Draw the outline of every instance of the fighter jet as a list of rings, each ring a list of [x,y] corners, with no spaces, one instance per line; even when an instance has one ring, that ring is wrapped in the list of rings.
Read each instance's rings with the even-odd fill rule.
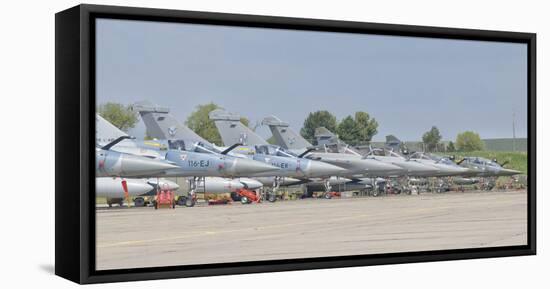
[[[162,160],[152,159],[145,157],[128,154],[110,150],[110,148],[124,138],[120,138],[102,147],[96,147],[96,177],[105,177],[109,176],[114,177],[140,177],[160,175],[165,173],[167,171],[178,168],[178,166]]]
[[[329,161],[318,162],[318,155],[313,158],[307,158],[314,154],[308,150],[299,155],[287,149],[277,146],[269,144],[264,139],[240,122],[240,116],[223,110],[215,110],[209,113],[210,119],[214,120],[222,139],[226,143],[230,143],[236,141],[243,143],[247,146],[246,150],[255,151],[256,155],[281,156],[294,159],[303,163],[308,159],[312,163],[330,165],[341,168],[340,172],[333,169],[331,171],[318,168],[313,168],[311,175],[298,175],[298,177],[305,177],[310,178],[315,177],[315,171],[318,171],[317,177],[323,178],[320,180],[313,180],[309,179],[306,183],[306,193],[322,186],[325,188],[325,193],[334,188],[341,188],[347,184],[351,187],[364,189],[367,185],[364,180],[356,177],[350,178],[346,178],[355,175],[354,166],[359,167],[360,175],[364,173],[365,169],[365,161],[355,159],[343,154],[337,159],[333,158]],[[380,169],[380,162],[371,163],[367,161],[371,169]],[[397,167],[391,168],[382,164],[386,170],[394,169],[399,170]],[[323,157],[330,159],[331,155],[327,152]],[[325,196],[330,196],[330,194],[325,194]]]
[[[143,198],[139,197],[154,190],[154,185],[150,181],[143,179],[134,179],[154,175],[164,174],[167,170],[178,168],[177,166],[165,161],[152,159],[144,157],[131,155],[110,150],[111,147],[127,137],[121,137],[101,147],[96,147],[96,197],[107,197],[107,204],[110,206],[115,203],[122,205],[124,197],[129,203],[130,197],[134,197],[134,203],[138,206],[143,205]],[[155,184],[162,183],[164,188],[176,189],[180,187],[168,181],[157,179]]]
[[[503,167],[504,164],[500,164],[495,160],[490,160],[485,158],[479,157],[465,157],[456,164],[461,166],[478,172],[476,176],[483,177],[488,177],[511,176],[521,174],[521,172],[516,170],[508,169]]]
[[[448,159],[443,157],[439,157],[431,154],[420,152],[416,152],[409,155],[409,160],[414,160],[421,163],[430,165],[435,167],[439,170],[434,176],[438,177],[457,176],[474,176],[478,174],[478,170],[471,170],[467,168],[459,166],[453,162]]]
[[[315,132],[315,137],[317,138],[319,145],[323,146],[326,149],[332,149],[333,151],[361,156],[368,159],[375,159],[380,161],[398,166],[404,170],[403,175],[410,177],[421,177],[434,176],[439,173],[439,168],[430,164],[418,162],[415,160],[410,160],[392,151],[380,149],[371,148],[368,154],[363,155],[343,142],[334,134],[324,127],[318,127]]]
[[[244,145],[234,150],[237,152],[242,152],[255,160],[265,162],[281,168],[278,177],[293,177],[302,179],[309,185],[312,179],[319,178],[319,180],[312,180],[316,183],[323,182],[327,194],[332,185],[342,183],[341,175],[347,174],[347,170],[331,164],[305,158],[281,147],[270,144],[240,121],[241,116],[218,109],[209,113],[209,118],[214,121],[225,145],[237,140]],[[332,195],[325,194],[326,198]]]
[[[454,163],[447,158],[441,157],[427,153],[423,152],[418,152],[410,153],[407,147],[398,138],[393,135],[386,136],[386,141],[385,145],[387,150],[404,154],[408,160],[412,160],[428,165],[430,165],[438,169],[438,171],[434,176],[438,177],[457,176],[468,176],[475,175],[473,171],[459,166]]]
[[[237,147],[235,152],[241,152],[245,155],[251,156],[255,160],[268,163],[281,168],[279,175],[287,177],[308,178],[337,176],[343,174],[346,170],[336,166],[321,162],[303,158],[283,148],[270,144],[245,125],[241,123],[239,115],[229,113],[220,109],[209,112],[209,117],[215,122],[224,144],[229,145],[235,140],[244,145]]]
[[[292,153],[279,148],[269,146],[268,142],[262,141],[258,147],[243,145],[240,142],[230,143],[224,135],[223,140],[225,145],[241,144],[232,148],[232,151],[228,155],[240,158],[246,158],[271,165],[279,168],[279,172],[259,172],[249,175],[260,181],[265,185],[277,188],[282,185],[287,184],[296,184],[301,182],[300,178],[313,178],[327,176],[341,172],[342,168],[323,163],[300,158]],[[187,142],[190,140],[195,143],[195,151],[218,153],[229,149],[225,147],[219,147],[203,139],[184,125],[179,122],[170,114],[168,109],[159,107],[146,102],[134,104],[133,109],[139,112],[147,128],[148,134],[159,139],[166,139],[170,142]]]
[[[273,116],[263,118],[262,125],[268,125],[277,144],[284,148],[288,149],[299,154],[304,154],[308,158],[325,162],[347,169],[350,175],[378,177],[386,177],[402,175],[406,172],[403,168],[374,158],[366,158],[358,154],[325,151],[317,151],[313,150],[313,145],[291,129],[288,124]]]
[[[171,141],[167,140],[161,141],[156,140],[146,141],[138,141],[129,139],[128,135],[118,129],[97,114],[96,137],[97,144],[103,141],[111,141],[114,137],[118,140],[122,138],[119,142],[109,147],[110,151],[132,154],[143,157],[166,161],[176,166],[176,168],[172,168],[161,173],[149,176],[162,177],[190,177],[191,195],[193,195],[200,187],[205,188],[203,184],[209,181],[216,181],[220,179],[205,179],[205,177],[246,177],[254,174],[268,172],[275,172],[280,169],[271,165],[244,158],[238,158],[227,154],[233,147],[219,153],[212,152],[208,153],[195,152],[187,148],[185,141]]]
[[[186,177],[190,176],[195,177],[215,176],[222,177],[246,177],[255,174],[259,174],[278,171],[279,168],[260,162],[255,161],[245,158],[240,158],[234,157],[228,154],[233,147],[219,153],[214,152],[208,153],[202,153],[194,151],[196,144],[191,144],[188,149],[187,144],[184,140],[170,141],[153,140],[140,142],[128,139],[127,135],[113,126],[110,130],[117,130],[119,137],[126,137],[125,140],[110,147],[111,151],[115,151],[153,158],[166,161],[177,166],[158,175],[160,176],[173,177]],[[104,131],[98,130],[97,133],[99,140],[104,135]],[[98,122],[108,122],[98,115],[97,118]]]

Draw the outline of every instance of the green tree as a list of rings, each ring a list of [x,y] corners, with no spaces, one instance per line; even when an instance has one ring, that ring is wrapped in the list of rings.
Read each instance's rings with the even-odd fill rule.
[[[348,116],[345,118],[338,124],[336,132],[337,132],[339,139],[345,142],[350,144],[354,144],[357,140],[359,138],[359,134],[357,124],[355,120],[350,116]]]
[[[336,117],[329,112],[325,110],[321,111],[317,111],[309,114],[305,121],[300,133],[306,140],[311,141],[316,145],[316,141],[314,137],[315,129],[319,127],[324,127],[333,132],[336,131],[337,124]]]
[[[456,138],[456,146],[459,151],[470,151],[483,150],[484,148],[484,144],[479,135],[479,134],[472,131],[466,131],[458,134]]]
[[[220,107],[212,102],[204,105],[198,105],[194,111],[188,117],[185,123],[188,127],[200,136],[210,142],[218,145],[222,145],[221,138],[217,129],[213,121],[209,119],[209,113],[214,110],[220,108]]]
[[[454,152],[456,150],[453,142],[451,141],[450,141],[447,146],[447,152]]]
[[[356,143],[363,142],[370,142],[375,134],[376,136],[378,125],[376,119],[370,117],[370,115],[366,112],[360,112],[355,112],[355,120],[356,124],[357,136]]]
[[[427,151],[434,151],[436,148],[442,137],[440,133],[438,128],[436,126],[432,126],[430,130],[423,134],[422,139],[424,144],[426,145]]]
[[[119,103],[111,102],[107,102],[98,106],[97,113],[105,119],[121,130],[127,132],[131,128],[133,128],[138,121],[137,113],[132,110],[129,106],[125,106]]]
[[[209,115],[210,112],[221,107],[211,102],[207,104],[203,105],[198,105],[195,110],[187,119],[185,123],[189,128],[202,137],[208,141],[217,145],[222,145],[221,137],[213,120],[210,120]],[[249,121],[246,117],[241,117],[239,121],[248,127]]]

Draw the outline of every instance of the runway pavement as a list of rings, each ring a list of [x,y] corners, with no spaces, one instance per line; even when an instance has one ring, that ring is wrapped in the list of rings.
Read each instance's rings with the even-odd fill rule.
[[[388,196],[373,198],[312,199],[245,205],[238,204],[169,209],[137,208],[96,209],[97,240],[96,261],[97,270],[246,261],[280,259],[448,249],[518,245],[527,244],[527,195],[524,190],[507,192],[476,192]]]

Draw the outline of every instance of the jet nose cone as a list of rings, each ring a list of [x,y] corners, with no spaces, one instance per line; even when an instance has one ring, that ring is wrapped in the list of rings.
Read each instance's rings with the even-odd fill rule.
[[[521,172],[516,170],[508,169],[503,168],[499,173],[499,175],[506,176],[510,176],[514,175],[521,174]]]
[[[234,168],[236,175],[246,176],[255,175],[253,174],[272,172],[274,173],[280,170],[279,168],[268,164],[253,160],[242,158],[236,160]]]
[[[311,161],[309,166],[307,175],[311,177],[336,176],[348,171],[346,169],[330,164],[318,161]]]
[[[121,168],[125,175],[130,176],[138,176],[151,175],[161,173],[168,170],[178,168],[178,166],[172,164],[161,160],[151,159],[144,157],[129,155],[123,155],[121,161]]]

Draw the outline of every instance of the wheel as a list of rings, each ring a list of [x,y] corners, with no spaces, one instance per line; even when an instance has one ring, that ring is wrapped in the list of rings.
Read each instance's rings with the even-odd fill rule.
[[[275,202],[277,198],[278,197],[274,194],[268,194],[267,199],[269,202]]]
[[[194,199],[192,197],[190,198],[186,198],[185,206],[189,207],[193,207],[195,204],[196,203]]]
[[[245,196],[241,197],[241,200],[240,200],[242,204],[248,204],[249,202],[248,198]]]
[[[232,200],[235,201],[239,201],[241,200],[241,196],[236,192],[231,192],[230,195]]]
[[[187,198],[184,196],[180,196],[179,198],[178,196],[177,202],[176,200],[177,205],[181,206],[185,206],[186,204]]]
[[[379,193],[378,190],[373,190],[373,196],[376,197],[380,194]]]
[[[332,198],[332,194],[330,193],[325,193],[323,197],[326,199],[331,199]]]
[[[134,199],[134,206],[138,207],[142,207],[145,206],[145,200],[141,197],[139,197]]]

